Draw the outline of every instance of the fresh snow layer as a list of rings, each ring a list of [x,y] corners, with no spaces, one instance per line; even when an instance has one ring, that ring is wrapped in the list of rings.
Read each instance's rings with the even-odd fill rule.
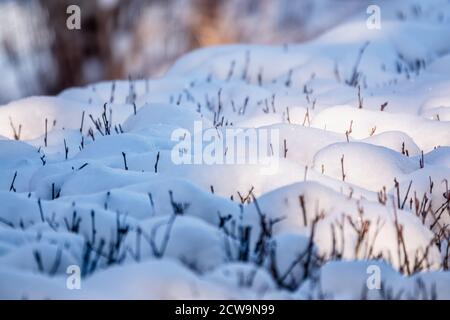
[[[163,77],[156,79],[108,81],[66,90],[55,97],[29,97],[0,107],[0,298],[9,299],[316,299],[396,299],[450,299],[449,247],[450,115],[450,3],[438,0],[414,5],[413,1],[391,2],[382,6],[382,30],[368,30],[363,16],[356,16],[308,43],[279,46],[231,45],[201,49],[181,57]],[[256,146],[267,152],[220,161],[233,151],[225,146],[207,154],[196,148],[195,138],[206,144],[225,138],[229,129],[237,129],[236,139],[267,133],[271,139],[249,143],[248,150]],[[81,275],[79,291],[72,286],[79,271]],[[177,155],[190,161],[177,163]],[[393,12],[403,12],[402,20]]]

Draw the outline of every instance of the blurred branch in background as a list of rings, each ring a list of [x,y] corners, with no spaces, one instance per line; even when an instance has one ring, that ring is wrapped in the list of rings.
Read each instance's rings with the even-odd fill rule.
[[[156,76],[162,74],[177,57],[193,49],[210,45],[239,42],[275,44],[304,41],[326,30],[364,5],[364,1],[352,0],[143,0],[27,0],[20,1],[0,0],[0,70],[2,77],[0,84],[0,104],[21,97],[36,94],[55,94],[68,87],[82,85],[96,81],[131,77]],[[77,4],[81,9],[81,30],[69,30],[66,26],[67,6]]]

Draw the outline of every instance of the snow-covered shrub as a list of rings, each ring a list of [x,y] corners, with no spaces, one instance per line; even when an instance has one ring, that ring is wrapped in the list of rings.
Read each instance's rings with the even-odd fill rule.
[[[109,81],[68,89],[54,97],[31,97],[0,106],[0,284],[0,298],[192,298],[268,298],[393,299],[397,298],[448,299],[450,252],[450,126],[448,119],[450,104],[448,73],[450,45],[448,40],[449,18],[439,14],[450,7],[446,1],[428,1],[419,15],[408,16],[409,5],[391,0],[385,12],[403,12],[403,19],[387,14],[381,31],[371,30],[356,16],[307,43],[278,46],[256,45],[234,45],[205,48],[182,56],[162,78]],[[275,171],[269,173],[264,162],[223,163],[205,162],[180,163],[174,160],[174,153],[189,157],[201,154],[212,141],[221,141],[229,129],[239,130],[236,138],[245,138],[248,130],[277,133],[278,141],[263,141],[261,149],[268,153],[241,157],[246,160],[277,159]],[[83,291],[66,289],[68,266],[79,266]],[[225,147],[213,151],[218,157],[234,151]],[[179,143],[193,140],[193,147],[180,148]],[[185,132],[181,139],[173,139],[174,132]],[[200,141],[200,151],[195,149],[195,141]]]

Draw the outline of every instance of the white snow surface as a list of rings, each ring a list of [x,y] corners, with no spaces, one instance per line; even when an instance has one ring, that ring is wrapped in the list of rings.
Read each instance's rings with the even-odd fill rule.
[[[314,40],[305,43],[280,46],[230,45],[201,49],[181,57],[163,77],[155,79],[109,81],[66,90],[56,96],[28,97],[0,107],[0,299],[420,299],[450,299],[449,244],[450,202],[450,2],[441,0],[384,2],[381,30],[368,30],[364,14],[358,15]],[[254,129],[258,132],[278,132],[278,142],[270,146],[279,166],[268,175],[261,163],[176,164],[172,158],[178,142],[172,134],[181,128],[194,137],[212,130],[215,138],[222,137],[229,128]],[[81,269],[81,289],[70,289],[67,285],[71,265]],[[369,288],[373,270],[380,275],[380,288]],[[186,150],[185,155],[195,155],[195,150]],[[393,13],[402,10],[402,18]]]

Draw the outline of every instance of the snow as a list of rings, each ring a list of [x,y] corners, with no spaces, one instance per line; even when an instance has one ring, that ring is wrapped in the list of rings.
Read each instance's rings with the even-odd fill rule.
[[[324,173],[332,178],[345,180],[351,183],[373,191],[381,190],[383,186],[390,185],[395,177],[415,171],[419,168],[419,163],[390,149],[365,143],[357,142],[349,143],[344,142],[332,144],[322,149],[314,155],[314,168],[320,171],[322,167]],[[364,159],[360,156],[364,153]]]
[[[369,299],[449,299],[448,289],[449,277],[448,273],[438,272],[431,272],[420,274],[410,277],[403,277],[386,264],[375,261],[356,261],[352,262],[331,262],[326,264],[321,270],[320,279],[320,283],[314,285],[313,292],[313,298],[322,297],[342,300],[349,299],[360,299],[362,294]],[[368,266],[374,266],[378,267],[383,277],[385,284],[385,290],[377,290],[367,291],[366,287],[367,273]],[[306,285],[300,288],[296,294],[300,298],[304,297]],[[339,273],[339,277],[334,276]]]
[[[348,106],[337,106],[324,110],[313,119],[312,126],[318,128],[325,129],[335,132],[344,133],[350,129],[350,125],[352,122],[352,128],[351,137],[359,139],[368,138],[373,130],[378,133],[389,131],[401,131],[411,137],[420,149],[428,152],[439,146],[447,146],[450,142],[450,137],[448,134],[448,123],[425,119],[416,115],[404,114],[396,115],[398,114],[383,112],[376,112],[371,110],[359,109]]]
[[[367,30],[364,17],[356,15],[322,35],[306,43],[277,46],[240,44],[202,48],[180,58],[162,78],[108,81],[65,90],[57,96],[25,98],[0,106],[0,284],[0,299],[67,299],[366,299],[450,299],[449,247],[450,115],[449,43],[447,37],[450,20],[449,3],[437,0],[424,3],[419,17],[409,15],[410,2],[385,4],[381,30]],[[234,151],[226,148],[204,151],[215,142],[227,136],[228,130],[236,130],[235,139],[258,138],[270,132],[271,140],[250,141],[246,153],[257,145],[264,153],[239,155],[230,162],[213,160]],[[69,267],[79,266],[81,290],[68,288]],[[380,288],[368,288],[372,273],[380,273]],[[173,160],[179,154],[200,162],[182,163]],[[356,75],[353,68],[363,47]],[[393,12],[404,11],[404,19],[399,19]],[[448,15],[438,19],[440,11]]]

